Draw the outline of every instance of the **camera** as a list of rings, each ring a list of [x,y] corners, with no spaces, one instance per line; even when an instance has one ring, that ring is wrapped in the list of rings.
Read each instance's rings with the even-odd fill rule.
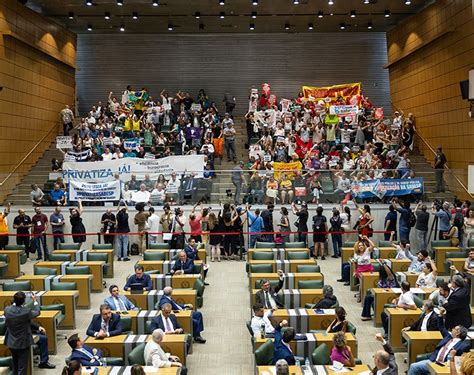
[[[178,216],[181,214],[181,208],[177,207],[176,209],[175,207],[174,213],[177,217]]]
[[[433,202],[433,206],[434,206],[436,210],[440,210],[442,207],[442,202],[438,199],[434,199]]]

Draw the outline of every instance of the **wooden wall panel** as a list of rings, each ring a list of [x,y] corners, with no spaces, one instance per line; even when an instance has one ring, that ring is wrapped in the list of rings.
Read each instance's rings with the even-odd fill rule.
[[[7,183],[0,188],[0,202],[36,162],[60,130],[59,111],[67,104],[73,105],[75,94],[75,73],[76,41],[75,35],[20,4],[17,0],[0,1],[0,81],[3,89],[0,93],[0,183],[42,138],[48,136],[43,143],[35,150]]]
[[[387,71],[382,68],[387,61],[385,33],[342,33],[291,34],[261,34],[145,35],[130,34],[120,35],[112,34],[102,35],[78,34],[77,77],[77,89],[80,112],[84,113],[99,100],[105,100],[110,90],[118,95],[129,83],[134,88],[148,87],[152,95],[157,96],[164,87],[171,92],[181,89],[195,96],[202,87],[220,107],[224,92],[229,89],[237,98],[236,112],[242,114],[247,110],[249,89],[254,85],[259,88],[261,83],[268,82],[278,97],[295,97],[303,85],[326,85],[362,81],[364,91],[377,105],[384,106],[389,113],[391,107]]]
[[[402,109],[405,113],[413,112],[416,118],[416,126],[418,131],[433,147],[442,146],[447,156],[449,166],[467,187],[467,165],[474,163],[473,149],[474,139],[474,120],[468,117],[469,103],[461,98],[459,82],[468,79],[468,71],[474,67],[474,31],[473,4],[472,0],[441,0],[428,7],[421,12],[387,33],[387,45],[389,69],[391,97],[395,106]],[[447,176],[449,185],[459,197],[468,197],[453,177]],[[434,154],[419,140],[418,145],[427,158],[432,161]]]

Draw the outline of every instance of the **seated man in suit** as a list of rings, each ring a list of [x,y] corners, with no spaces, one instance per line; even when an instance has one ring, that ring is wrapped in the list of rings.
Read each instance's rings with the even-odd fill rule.
[[[424,300],[422,309],[423,313],[420,315],[419,319],[410,326],[403,328],[402,331],[439,331],[438,322],[438,315],[434,310],[434,306],[433,301],[429,300]]]
[[[191,261],[198,260],[199,260],[198,251],[196,246],[196,242],[194,238],[193,237],[189,237],[186,245],[184,249],[184,251],[186,254],[188,259],[193,260]]]
[[[180,374],[185,375],[187,374],[187,370],[180,362],[180,358],[164,352],[160,345],[163,340],[165,334],[161,329],[157,329],[152,332],[152,339],[148,341],[145,347],[144,352],[144,360],[146,366],[152,366],[155,368],[159,368],[180,367],[181,369]]]
[[[279,297],[278,292],[282,289],[284,281],[284,274],[282,270],[278,270],[277,272],[279,276],[279,282],[277,286],[272,288],[270,285],[270,281],[265,279],[261,281],[261,289],[256,294],[256,303],[259,303],[263,305],[265,309],[283,308],[284,306]]]
[[[443,318],[446,312],[442,309],[440,309],[440,315],[438,323],[439,328],[443,336],[443,338],[436,347],[434,352],[430,356],[428,360],[424,360],[417,362],[411,364],[408,370],[408,375],[429,374],[428,365],[430,362],[441,363],[445,363],[451,350],[456,350],[456,356],[461,356],[464,352],[469,352],[471,344],[469,339],[467,339],[468,329],[462,326],[457,326],[452,329],[451,333],[445,328],[445,324]]]
[[[40,352],[40,362],[38,366],[40,368],[50,369],[54,369],[56,366],[50,363],[49,364],[48,342],[48,338],[46,334],[46,330],[40,325],[35,321],[31,321],[31,328],[32,334],[37,336],[38,340],[37,344]]]
[[[171,275],[192,274],[194,269],[194,264],[193,260],[189,259],[185,251],[181,251],[179,254],[179,259],[175,261],[173,267],[170,271]]]
[[[119,314],[113,314],[109,305],[107,304],[101,304],[100,307],[100,314],[94,314],[91,322],[87,330],[87,335],[92,336],[98,339],[102,339],[106,337],[115,336],[122,334],[123,330]]]
[[[289,344],[294,338],[296,334],[294,327],[288,327],[282,335],[281,329],[288,326],[288,320],[284,320],[279,323],[277,323],[275,328],[274,347],[274,353],[273,357],[272,364],[276,364],[277,360],[283,359],[287,361],[290,366],[295,365],[295,358],[291,348]]]
[[[172,312],[172,305],[169,303],[164,303],[161,308],[161,314],[158,316],[152,318],[150,328],[152,332],[157,329],[161,329],[167,334],[183,334],[184,330],[178,321],[176,317]]]
[[[173,311],[181,311],[187,309],[193,309],[193,305],[189,304],[183,305],[176,303],[172,297],[172,287],[165,287],[163,290],[163,295],[160,299],[158,303],[160,310],[163,305],[167,303],[171,304]],[[201,333],[204,329],[203,320],[202,314],[197,311],[193,311],[191,315],[192,315],[193,327],[193,333],[194,342],[200,343],[204,343],[207,341],[201,337]]]
[[[130,276],[125,285],[124,290],[128,291],[129,290],[131,289],[130,285],[135,284],[141,284],[143,285],[143,289],[144,291],[148,291],[152,289],[152,283],[150,275],[144,273],[144,268],[140,265],[136,265],[134,269],[135,270],[135,274],[131,276]]]
[[[109,288],[110,296],[104,299],[104,303],[110,306],[111,310],[117,311],[136,310],[140,309],[134,305],[126,296],[122,296],[117,285],[111,285]]]
[[[102,358],[103,354],[100,349],[92,348],[84,344],[84,341],[80,338],[78,334],[72,334],[68,339],[68,343],[72,350],[70,360],[76,360],[80,362],[84,366],[102,366]]]
[[[389,343],[386,342],[381,333],[377,333],[375,337],[377,341],[381,342],[383,346],[383,350],[379,350],[375,353],[374,358],[374,362],[375,366],[372,370],[372,374],[377,375],[377,374],[392,375],[398,375],[398,365],[397,365],[394,353]]]
[[[274,310],[268,310],[265,312],[263,304],[257,303],[253,305],[254,317],[253,315],[251,322],[251,326],[254,337],[261,337],[261,332],[262,326],[265,326],[265,337],[273,337],[275,330],[269,318]]]

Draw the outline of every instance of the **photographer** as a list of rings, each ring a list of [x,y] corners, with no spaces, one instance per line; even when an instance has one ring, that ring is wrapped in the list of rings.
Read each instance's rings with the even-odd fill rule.
[[[186,222],[186,218],[182,209],[178,207],[175,210],[175,214],[173,220],[171,231],[172,231],[173,235],[170,245],[172,249],[184,249],[184,227]]]
[[[444,239],[444,234],[449,233],[451,226],[450,224],[452,216],[450,212],[449,213],[449,208],[450,204],[446,201],[441,204],[441,201],[435,199],[431,208],[431,213],[435,215],[436,218],[438,218],[438,228],[439,232],[438,237],[440,240]]]
[[[307,203],[304,201],[301,202],[297,201],[292,203],[292,210],[294,214],[298,217],[297,221],[294,223],[297,228],[298,236],[297,241],[307,243],[307,236],[308,228],[307,223],[309,216],[307,207]],[[296,204],[301,204],[301,208],[298,208]]]

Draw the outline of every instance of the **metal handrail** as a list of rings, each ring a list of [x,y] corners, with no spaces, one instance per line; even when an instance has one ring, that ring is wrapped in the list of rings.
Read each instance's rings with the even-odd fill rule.
[[[455,179],[467,194],[472,198],[474,198],[474,196],[470,193],[469,192],[467,188],[454,172],[453,170],[449,168],[449,166],[445,162],[444,168],[450,172],[450,173]],[[421,134],[415,127],[415,132],[421,140],[428,148],[434,155],[436,155],[436,151]]]
[[[35,144],[35,145],[22,159],[6,177],[0,184],[2,187],[5,183],[18,169],[28,158],[38,147],[50,134],[53,130],[57,130],[58,129],[57,124],[50,129],[42,139]]]

